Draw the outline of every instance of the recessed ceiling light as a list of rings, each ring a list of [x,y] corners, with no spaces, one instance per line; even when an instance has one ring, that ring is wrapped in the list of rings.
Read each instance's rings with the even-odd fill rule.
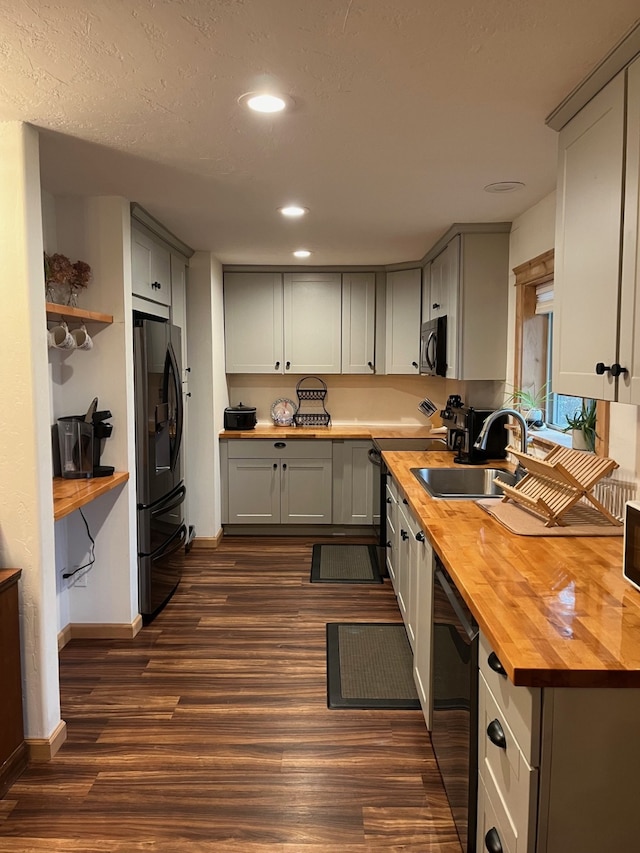
[[[278,209],[279,211],[284,216],[293,218],[302,216],[308,212],[308,208],[303,207],[295,205],[289,205]]]
[[[524,188],[525,184],[517,181],[505,181],[503,182],[498,182],[489,184],[484,187],[484,190],[489,193],[507,193],[517,191]]]
[[[254,111],[264,113],[276,113],[282,111],[291,103],[291,99],[286,96],[267,93],[258,93],[254,92],[244,94],[238,99],[240,103],[245,105]]]
[[[310,256],[311,254],[312,253],[308,250],[300,249],[302,250],[297,250],[293,252],[294,256],[300,258],[306,258]]]

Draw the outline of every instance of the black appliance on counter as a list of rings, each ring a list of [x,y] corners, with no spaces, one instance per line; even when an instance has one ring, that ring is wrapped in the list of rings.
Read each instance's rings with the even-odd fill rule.
[[[257,422],[256,407],[246,406],[240,402],[238,405],[225,408],[224,413],[224,429],[237,431],[254,429]]]
[[[182,563],[180,552],[187,544],[189,535],[184,518],[185,485],[183,480],[180,449],[184,424],[181,368],[180,363],[181,329],[165,321],[134,311],[134,366],[138,544],[139,610],[147,622],[160,610],[172,595],[181,577]]]
[[[432,744],[460,841],[464,853],[476,853],[478,733],[478,659],[479,629],[468,607],[440,560],[436,558],[433,594],[433,665],[432,688]]]
[[[384,577],[388,576],[386,564],[386,554],[388,538],[386,526],[387,504],[386,486],[388,471],[382,458],[382,451],[407,451],[420,452],[438,450],[448,450],[445,437],[440,438],[436,437],[414,438],[373,438],[373,448],[369,451],[369,459],[380,471],[378,484],[379,498],[379,520],[374,524],[378,546],[378,564],[380,573]]]
[[[443,424],[447,429],[447,447],[455,451],[454,462],[461,464],[482,464],[489,460],[507,458],[508,431],[504,428],[508,422],[508,414],[497,418],[490,428],[488,436],[486,449],[479,449],[474,446],[485,420],[495,410],[491,409],[479,409],[464,405],[459,395],[450,395],[445,407],[440,413]]]

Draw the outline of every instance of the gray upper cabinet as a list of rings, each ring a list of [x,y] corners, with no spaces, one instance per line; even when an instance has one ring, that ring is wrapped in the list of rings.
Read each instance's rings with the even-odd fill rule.
[[[224,304],[226,373],[282,373],[284,368],[283,315],[283,292],[282,275],[278,273],[229,272],[224,274]]]
[[[376,295],[375,273],[358,272],[356,273],[342,273],[342,374],[371,374],[375,372],[375,341]]]
[[[554,308],[554,390],[561,393],[640,405],[640,308],[638,297],[638,281],[640,266],[640,247],[638,239],[640,200],[640,60],[636,60],[605,87],[562,129],[559,139],[559,165],[556,231]]]
[[[429,281],[429,307],[423,306],[424,320],[447,316],[447,378],[463,380],[504,380],[506,373],[508,306],[508,275],[509,223],[492,226],[453,226],[427,256],[429,262],[424,269]]]
[[[387,272],[386,283],[386,374],[402,374],[419,375],[422,276],[420,268]]]
[[[132,223],[131,234],[132,288],[133,294],[166,306],[171,306],[171,267],[170,252],[168,248],[157,241],[136,225]]]
[[[298,373],[318,372],[325,374],[337,374],[341,373],[342,312],[341,273],[284,273],[284,350],[285,372]]]

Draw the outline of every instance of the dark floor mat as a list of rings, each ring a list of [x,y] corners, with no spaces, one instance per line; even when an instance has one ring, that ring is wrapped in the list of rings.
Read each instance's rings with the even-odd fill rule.
[[[383,583],[378,567],[377,552],[375,545],[349,544],[314,544],[312,553],[311,582],[337,583]]]
[[[328,707],[335,709],[421,709],[413,678],[413,657],[404,626],[398,623],[327,623],[327,683]]]

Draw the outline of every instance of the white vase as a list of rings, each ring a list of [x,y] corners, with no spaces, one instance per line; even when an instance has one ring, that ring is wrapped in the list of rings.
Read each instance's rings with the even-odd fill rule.
[[[591,449],[588,446],[586,441],[584,431],[575,429],[571,431],[572,439],[572,449],[587,451]]]

